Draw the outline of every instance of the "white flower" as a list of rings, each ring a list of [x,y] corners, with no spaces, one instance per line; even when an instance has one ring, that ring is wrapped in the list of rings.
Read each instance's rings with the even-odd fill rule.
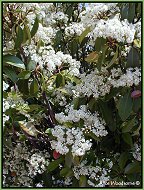
[[[9,85],[10,84],[5,83],[5,81],[3,81],[3,91],[6,91],[8,89]]]

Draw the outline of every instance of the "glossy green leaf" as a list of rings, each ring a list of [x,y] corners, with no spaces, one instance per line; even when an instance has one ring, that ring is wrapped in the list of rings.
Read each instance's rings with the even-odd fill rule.
[[[122,121],[124,121],[130,116],[132,109],[133,103],[132,99],[130,95],[130,92],[127,92],[124,96],[120,97],[117,107],[118,107],[118,111],[120,118],[121,116]]]
[[[63,162],[63,158],[60,158],[51,162],[50,163],[47,168],[47,170],[51,172],[52,171],[56,169],[59,165],[59,164]]]
[[[106,122],[108,126],[111,131],[115,131],[116,127],[114,124],[113,119],[113,115],[111,106],[108,105],[108,102],[104,102],[100,100],[99,101],[98,105],[102,114],[104,119]]]
[[[17,82],[18,87],[19,91],[25,95],[28,95],[29,93],[28,83],[28,79],[19,79]]]
[[[6,65],[10,65],[23,69],[25,69],[25,66],[23,62],[17,57],[13,55],[7,55],[3,56],[3,61],[4,65],[8,64]]]
[[[33,104],[29,105],[30,110],[29,108],[27,111],[27,112],[31,112],[36,111],[42,109],[41,105],[36,104]]]
[[[91,30],[89,26],[88,28],[85,29],[82,33],[79,38],[79,42],[81,43],[86,36]]]
[[[56,88],[57,88],[61,87],[65,85],[65,80],[63,75],[59,73],[58,75],[57,73],[56,80]]]
[[[23,43],[26,43],[28,39],[28,41],[30,46],[31,42],[31,33],[29,28],[28,25],[24,24],[24,30],[23,31],[24,35],[23,39]]]
[[[127,60],[126,68],[131,67],[138,67],[139,65],[139,54],[136,48],[132,47],[131,48],[128,55]]]
[[[142,98],[140,97],[133,100],[133,110],[136,114],[138,112],[142,105]]]
[[[95,51],[99,51],[98,52],[102,50],[103,47],[106,42],[106,41],[107,40],[102,37],[97,37],[96,41],[95,42]]]
[[[81,175],[79,181],[79,187],[86,187],[87,181],[87,179],[85,175]]]
[[[23,42],[23,31],[21,27],[19,25],[17,28],[17,35],[15,41],[15,47],[16,49],[20,47],[22,42]]]
[[[71,168],[72,164],[73,157],[71,152],[69,151],[65,156],[65,165],[70,168]]]
[[[60,171],[60,176],[63,177],[69,177],[73,176],[73,172],[72,169],[71,169],[68,167],[64,168]]]
[[[128,11],[129,7],[127,3],[126,5],[121,8],[121,20],[127,19],[128,17]]]
[[[38,29],[39,25],[39,21],[37,17],[36,16],[34,24],[31,31],[31,37],[33,37],[36,33]]]
[[[92,52],[88,55],[87,56],[85,59],[86,62],[91,63],[99,61],[98,60],[99,55],[98,52],[94,51],[95,52]]]
[[[76,40],[74,38],[74,41],[73,39],[69,45],[70,50],[73,57],[77,52],[78,50],[78,44]]]
[[[112,66],[116,61],[118,57],[118,46],[116,50],[116,51],[112,59],[106,68],[108,68]]]
[[[11,79],[11,82],[12,80],[15,84],[17,82],[18,78],[18,77],[14,69],[12,68],[4,67],[3,71],[7,76],[7,77]]]
[[[109,48],[107,47],[109,46],[105,45],[102,47],[102,51],[99,55],[98,61],[96,65],[99,71],[101,71],[101,68],[104,63],[107,49]]]
[[[79,105],[80,101],[78,97],[76,98],[74,98],[73,103],[73,105],[74,109],[78,109],[79,107]]]
[[[132,128],[136,125],[138,124],[138,122],[136,118],[133,118],[133,119],[129,121],[124,125],[122,129],[122,133],[124,133],[131,132]]]
[[[60,29],[59,32],[58,30],[56,34],[54,46],[57,47],[60,43],[63,36],[62,35],[62,31]]]
[[[30,71],[22,71],[22,72],[18,74],[18,78],[23,79],[28,79],[30,77],[31,73]]]
[[[135,15],[135,3],[129,3],[128,17],[128,20],[131,24],[133,22]]]
[[[128,144],[131,146],[133,146],[133,142],[132,137],[130,134],[131,133],[123,133],[122,136],[123,140]]]
[[[33,79],[33,80],[30,86],[30,94],[33,95],[34,95],[38,92],[39,88],[38,83],[36,79]]]
[[[136,162],[131,163],[127,165],[124,172],[126,173],[124,174],[131,174],[140,173],[141,169],[140,163],[136,161]]]
[[[95,98],[91,98],[89,102],[88,101],[88,106],[91,112],[92,112],[96,111],[97,103],[97,102]]]
[[[91,132],[87,133],[85,133],[85,136],[91,137],[93,139],[97,142],[98,141],[100,141],[100,138],[96,136],[96,135]]]
[[[71,6],[69,6],[66,11],[65,14],[67,14],[69,19],[70,19],[73,13],[73,7]]]
[[[129,156],[127,152],[123,152],[120,156],[118,163],[121,169],[122,170],[125,166],[128,159],[128,155]]]
[[[31,60],[27,65],[27,70],[31,71],[35,70],[36,66],[36,63],[35,62]]]

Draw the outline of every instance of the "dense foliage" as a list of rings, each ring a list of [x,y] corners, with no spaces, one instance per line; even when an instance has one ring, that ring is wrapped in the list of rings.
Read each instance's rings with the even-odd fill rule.
[[[141,7],[141,3],[90,3],[85,5],[85,3],[3,3],[3,187],[114,187],[141,187]]]

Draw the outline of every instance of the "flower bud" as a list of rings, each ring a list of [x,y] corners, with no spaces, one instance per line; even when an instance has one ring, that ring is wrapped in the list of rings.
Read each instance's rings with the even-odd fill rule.
[[[55,149],[53,152],[53,155],[54,159],[58,159],[60,157],[60,153],[58,151],[57,153]]]
[[[133,99],[140,97],[141,95],[141,91],[140,90],[136,90],[131,93],[131,98],[135,98]]]

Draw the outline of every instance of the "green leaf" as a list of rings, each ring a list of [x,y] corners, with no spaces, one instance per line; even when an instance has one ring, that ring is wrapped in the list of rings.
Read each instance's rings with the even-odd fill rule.
[[[85,37],[82,41],[80,45],[80,49],[81,48],[88,42],[89,38],[90,37]]]
[[[23,40],[23,31],[21,27],[19,25],[17,28],[17,36],[15,40],[15,47],[16,49],[20,47]]]
[[[134,67],[132,68],[139,66],[139,54],[136,48],[132,47],[131,48],[128,55],[127,60],[126,68],[130,67]]]
[[[99,103],[98,104],[104,119],[106,122],[108,126],[111,131],[115,131],[116,127],[114,124],[113,119],[113,115],[111,106],[108,105],[108,102],[104,102],[100,100],[99,99]]]
[[[63,75],[59,73],[58,75],[57,73],[56,80],[56,88],[57,88],[61,87],[65,85],[65,79]]]
[[[126,133],[131,131],[134,126],[138,124],[138,122],[136,118],[133,118],[133,119],[129,121],[124,125],[123,124],[122,133]]]
[[[130,134],[131,133],[123,133],[122,136],[123,140],[132,147],[133,146],[133,142],[132,137]]]
[[[36,16],[34,24],[31,31],[31,37],[33,37],[36,33],[38,29],[39,25],[39,21],[37,17]]]
[[[91,132],[87,133],[85,133],[85,136],[91,137],[93,139],[97,142],[98,141],[100,141],[100,138],[96,136],[96,135]]]
[[[101,68],[104,63],[106,54],[106,49],[107,51],[108,47],[109,46],[105,45],[102,47],[102,53],[99,54],[99,56],[98,61],[96,65],[99,71],[101,71]]]
[[[70,50],[73,57],[77,52],[78,50],[78,44],[76,40],[75,39],[72,41],[71,42],[69,45]]]
[[[80,176],[79,183],[79,187],[86,187],[87,181],[87,179],[85,175],[81,175],[83,176]]]
[[[23,31],[24,35],[23,39],[23,43],[26,43],[28,39],[29,43],[30,46],[31,42],[31,33],[29,28],[25,23],[24,26],[24,30]]]
[[[30,110],[29,108],[27,111],[27,112],[31,112],[36,111],[40,109],[42,109],[42,107],[40,105],[36,104],[33,104],[29,105]]]
[[[91,52],[85,59],[85,61],[89,63],[95,62],[99,61],[98,60],[99,55],[98,52],[94,51],[95,52]]]
[[[31,71],[35,70],[36,66],[36,63],[35,62],[31,60],[27,65],[27,70]]]
[[[142,105],[142,101],[141,103],[142,100],[140,96],[139,98],[134,99],[133,102],[133,110],[136,114],[138,112]]]
[[[120,98],[117,106],[118,107],[118,111],[120,118],[121,116],[122,121],[125,121],[130,115],[132,110],[133,102],[131,97],[130,96],[130,92],[131,91],[127,92],[124,96]]]
[[[135,162],[128,164],[125,169],[124,173],[127,174],[131,174],[140,173],[141,171],[141,167],[139,162]]]
[[[79,42],[81,43],[87,34],[91,31],[90,27],[89,27],[85,29],[82,33],[79,38]]]
[[[19,79],[17,82],[18,87],[19,91],[25,95],[28,95],[29,93],[28,83],[28,79]]]
[[[69,168],[71,168],[72,164],[73,157],[71,152],[69,151],[65,156],[65,165]]]
[[[54,47],[57,47],[60,43],[63,36],[62,35],[62,31],[60,30],[58,31],[57,31],[55,39]]]
[[[112,59],[106,68],[108,68],[112,66],[116,61],[116,60],[118,57],[118,45],[115,53]]]
[[[135,15],[135,3],[129,3],[128,17],[128,20],[131,24],[133,22]]]
[[[73,105],[74,109],[78,109],[80,100],[79,100],[78,96],[77,98],[74,98],[73,103]]]
[[[128,159],[128,155],[129,156],[127,152],[123,152],[120,156],[118,163],[120,167],[121,170],[124,168]]]
[[[3,56],[3,62],[5,66],[6,64],[10,65],[23,69],[25,69],[25,66],[23,62],[17,57],[13,55],[7,55]]]
[[[88,106],[91,112],[92,112],[96,111],[97,102],[95,98],[93,96],[93,99],[92,97],[88,103]]]
[[[32,123],[33,122],[27,122],[27,124],[23,124],[23,122],[19,121],[20,128],[26,133],[31,136],[37,136],[38,135],[38,131]]]
[[[59,165],[59,164],[63,162],[63,158],[62,157],[58,159],[51,162],[50,163],[47,168],[49,172],[50,170],[50,172],[56,169]]]
[[[12,68],[4,67],[3,71],[7,76],[7,77],[11,79],[11,82],[12,80],[15,84],[17,82],[18,78],[18,77],[14,69]]]
[[[39,48],[44,46],[44,42],[40,39],[37,43],[37,50],[39,50]]]
[[[73,176],[73,171],[68,167],[64,168],[60,171],[60,176],[63,177],[69,177]]]
[[[34,95],[38,92],[39,88],[38,83],[36,79],[33,79],[33,80],[30,86],[30,94],[33,95]]]
[[[99,51],[98,52],[102,50],[102,48],[106,42],[106,41],[107,40],[102,37],[98,37],[95,42],[95,51]]]
[[[70,19],[73,13],[73,6],[69,6],[65,13],[66,14],[67,14],[69,19]]]
[[[18,78],[23,79],[28,79],[30,77],[31,73],[30,71],[22,71],[22,72],[18,74]]]
[[[121,10],[121,20],[127,19],[128,17],[128,10],[129,8],[128,3],[127,5],[123,5],[122,9]]]

